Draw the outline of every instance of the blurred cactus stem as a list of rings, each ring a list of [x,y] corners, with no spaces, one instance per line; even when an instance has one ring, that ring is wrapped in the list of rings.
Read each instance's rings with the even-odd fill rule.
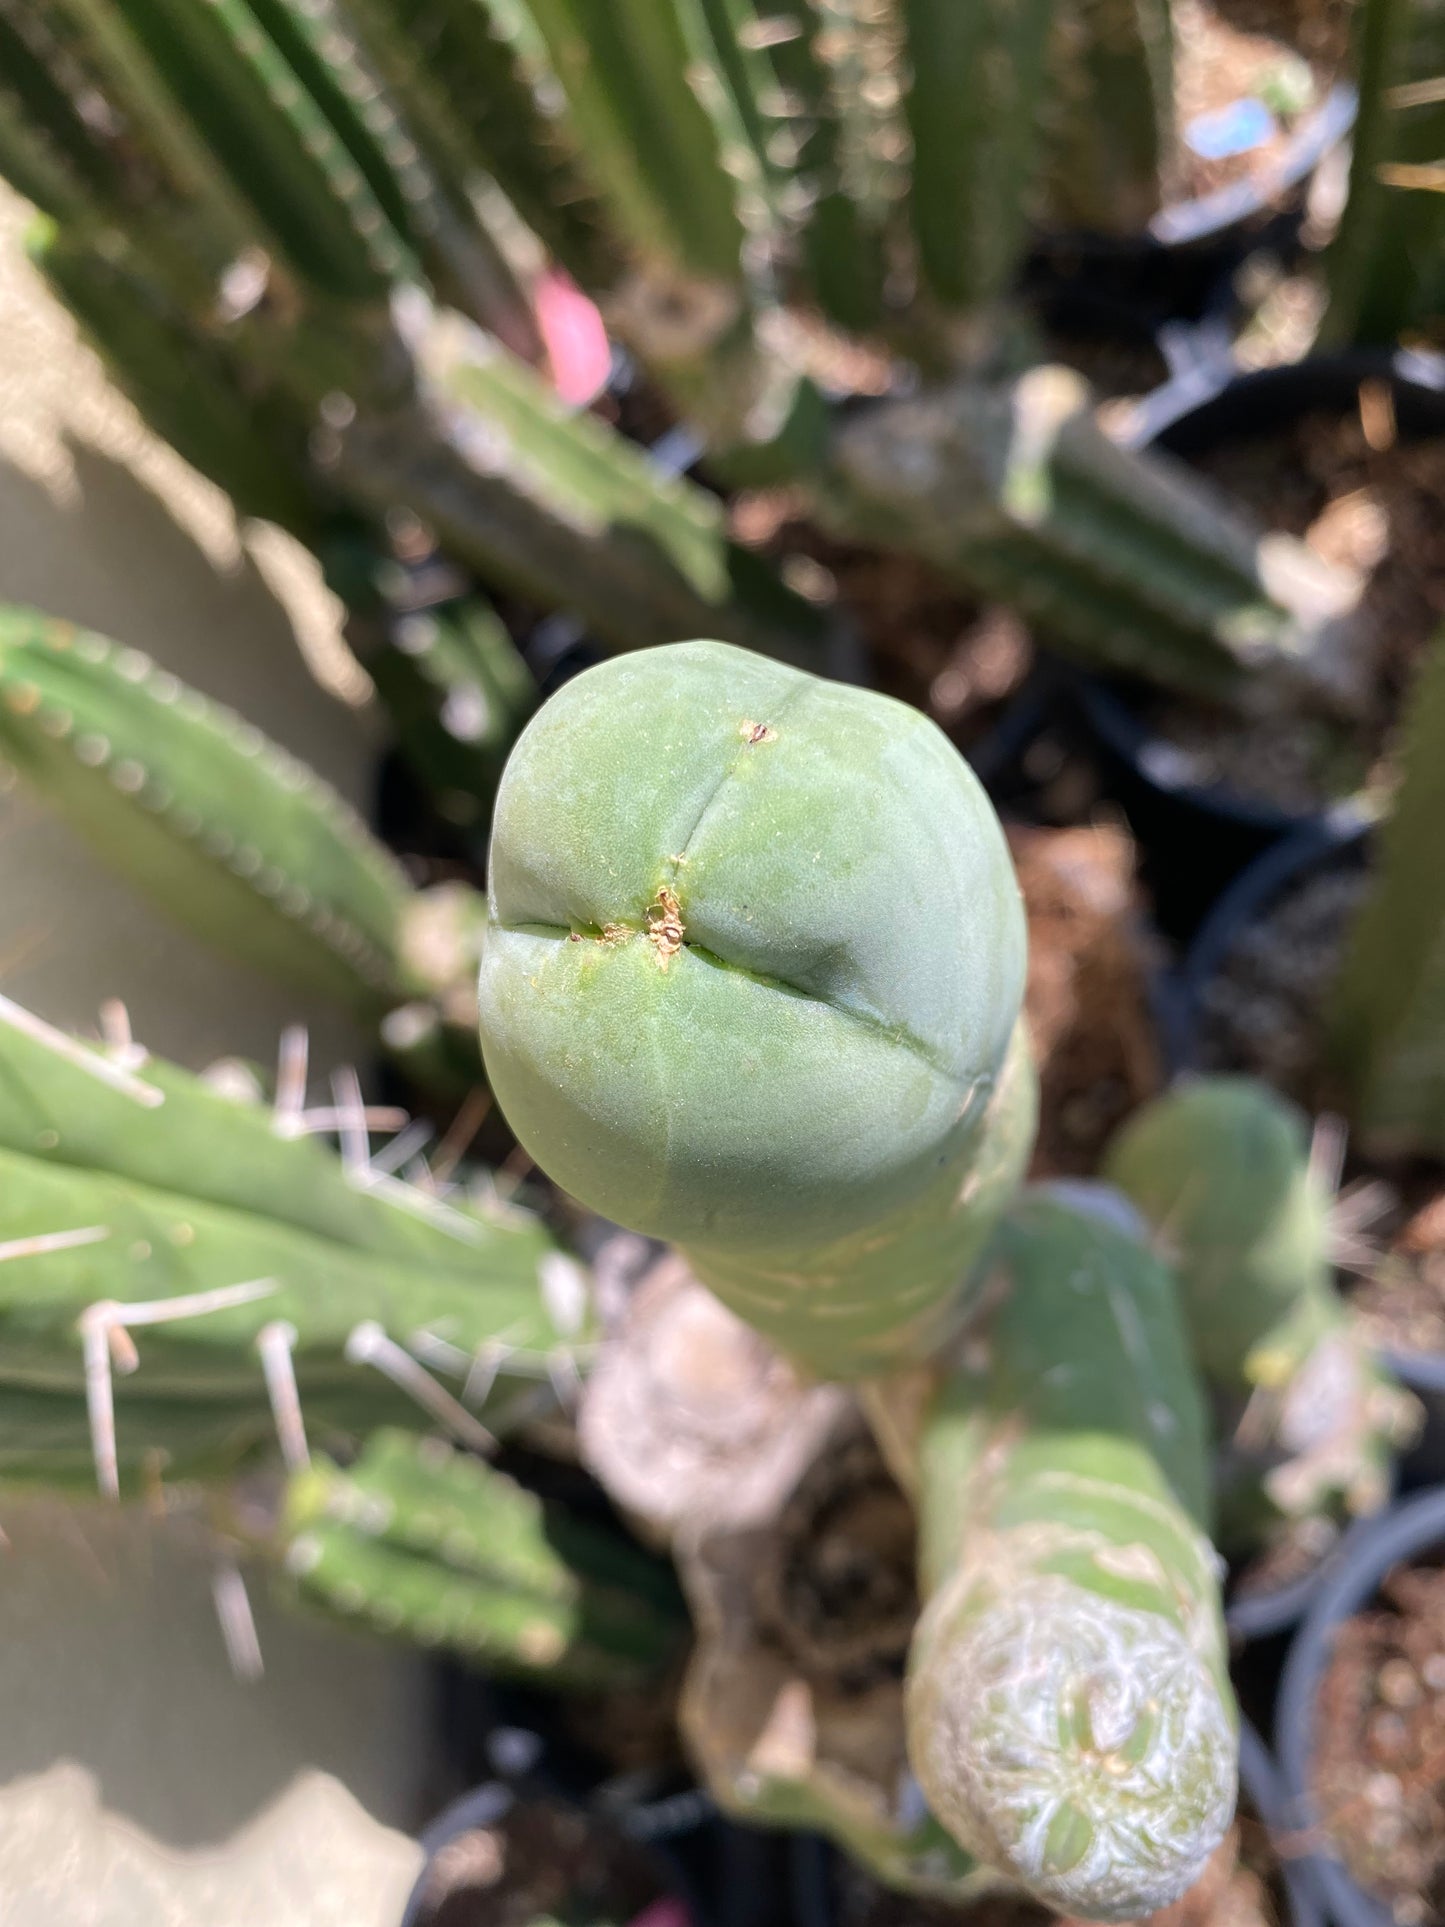
[[[1081,1208],[1076,1186],[1067,1200],[1028,1192],[1007,1215],[985,1260],[978,1307],[919,1432],[917,1484],[923,1612],[911,1649],[907,1694],[908,1752],[932,1810],[961,1845],[1051,1906],[1092,1920],[1127,1921],[1169,1905],[1190,1888],[1228,1829],[1235,1802],[1237,1738],[1219,1595],[1219,1563],[1206,1537],[1208,1458],[1204,1413],[1169,1275],[1138,1241],[1114,1225],[1111,1206]]]
[[[1445,737],[1445,633],[1440,632],[1421,663],[1402,726],[1400,752],[1401,781],[1388,815],[1375,831],[1371,890],[1354,925],[1333,995],[1328,1043],[1331,1060],[1348,1096],[1348,1110],[1362,1143],[1379,1154],[1437,1157],[1445,1150],[1445,1068],[1438,1048],[1445,1005],[1445,897],[1439,861],[1439,828],[1445,808],[1445,762],[1439,749]]]
[[[383,1429],[346,1468],[322,1459],[292,1476],[283,1523],[285,1567],[301,1598],[338,1616],[414,1643],[447,1649],[486,1670],[554,1688],[598,1690],[652,1680],[676,1659],[687,1630],[682,1602],[669,1569],[616,1531],[549,1504],[479,1458],[455,1451],[446,1442]]]
[[[682,644],[602,665],[567,683],[528,726],[505,772],[494,818],[479,1010],[489,1083],[523,1145],[561,1186],[617,1224],[679,1243],[700,1280],[789,1355],[824,1375],[852,1377],[928,1355],[958,1319],[965,1275],[1026,1163],[1034,1125],[1033,1072],[1018,1025],[1025,941],[1018,891],[997,819],[964,761],[930,721],[886,697],[809,677],[717,642]]]
[[[1394,347],[1413,329],[1437,326],[1445,293],[1445,14],[1435,0],[1367,0],[1354,14],[1355,58],[1359,81],[1359,105],[1353,132],[1349,194],[1325,261],[1329,302],[1320,330],[1320,343],[1335,347],[1359,343]]]
[[[817,501],[818,515],[842,533],[868,526],[874,539],[926,556],[941,570],[1017,608],[1061,649],[1101,668],[1137,675],[1206,697],[1240,700],[1293,691],[1338,710],[1358,698],[1366,660],[1356,577],[1318,561],[1300,542],[1258,530],[1173,459],[1126,450],[1100,428],[1083,379],[1065,367],[1041,366],[1012,381],[965,381],[920,396],[868,404],[837,424]]]
[[[1333,1285],[1330,1254],[1332,1197],[1325,1178],[1312,1162],[1306,1122],[1293,1106],[1252,1079],[1220,1077],[1191,1081],[1130,1118],[1106,1151],[1104,1173],[1134,1202],[1152,1227],[1155,1247],[1175,1272],[1195,1357],[1216,1402],[1225,1451],[1220,1504],[1234,1550],[1249,1549],[1279,1521],[1375,1510],[1389,1495],[1391,1454],[1405,1432],[1410,1403],[1377,1366]]]

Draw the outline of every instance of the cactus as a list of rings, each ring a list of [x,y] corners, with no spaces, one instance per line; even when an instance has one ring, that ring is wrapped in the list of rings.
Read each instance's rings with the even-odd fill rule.
[[[1100,1213],[1047,1194],[1026,1194],[1005,1219],[985,1260],[978,1308],[922,1424],[916,1469],[923,1611],[910,1653],[907,1692],[908,1753],[932,1810],[960,1844],[1052,1906],[1096,1920],[1129,1920],[1173,1902],[1192,1885],[1231,1824],[1236,1788],[1237,1721],[1228,1680],[1216,1558],[1205,1536],[1208,1461],[1204,1416],[1169,1275],[1144,1247]]]
[[[586,1345],[583,1275],[528,1212],[472,1205],[403,1183],[366,1157],[368,1113],[357,1103],[307,1110],[303,1059],[290,1052],[273,1107],[241,1102],[131,1046],[103,1052],[69,1038],[0,1000],[0,1326],[8,1422],[0,1452],[11,1475],[55,1479],[78,1467],[88,1442],[103,1489],[113,1492],[161,1455],[174,1471],[218,1471],[273,1434],[272,1410],[290,1450],[302,1425],[316,1435],[365,1431],[381,1423],[446,1421],[471,1444],[485,1441],[485,1427],[421,1367],[419,1356],[459,1377],[469,1372],[488,1426],[517,1423],[560,1362]],[[315,1133],[339,1129],[352,1149],[347,1163],[318,1143]]]
[[[1031,1066],[1016,1028],[1023,975],[1022,911],[999,827],[966,765],[930,722],[884,697],[820,681],[717,643],[689,643],[602,665],[569,682],[527,728],[505,772],[494,818],[479,1007],[488,1079],[522,1144],[563,1187],[619,1224],[679,1242],[700,1280],[787,1352],[828,1375],[852,1375],[927,1354],[954,1319],[967,1266],[1025,1163],[1033,1125]]]
[[[1435,1158],[1445,1149],[1445,1083],[1439,1047],[1441,1012],[1445,1004],[1445,905],[1435,853],[1445,777],[1438,746],[1445,731],[1445,636],[1438,636],[1419,667],[1402,726],[1401,781],[1388,817],[1376,831],[1375,879],[1351,934],[1333,994],[1328,1045],[1332,1065],[1348,1095],[1350,1114],[1365,1145],[1385,1156],[1415,1152]]]
[[[1440,264],[1445,235],[1445,15],[1436,0],[1368,0],[1355,17],[1360,104],[1354,130],[1348,199],[1325,262],[1329,302],[1319,334],[1327,344],[1372,343],[1394,346],[1412,326],[1427,328],[1438,322],[1445,285]]]
[[[1391,1451],[1400,1442],[1409,1406],[1373,1359],[1332,1284],[1330,1257],[1331,1197],[1313,1161],[1302,1115],[1266,1087],[1246,1078],[1218,1077],[1191,1082],[1147,1106],[1123,1127],[1106,1152],[1104,1172],[1140,1208],[1179,1281],[1194,1354],[1218,1404],[1221,1429],[1228,1442],[1221,1503],[1256,1538],[1264,1520],[1377,1509],[1389,1496]]]
[[[1173,145],[1173,81],[1170,13],[1164,0],[1060,0],[1049,53],[1054,101],[1045,121],[1044,191],[1052,225],[1094,233],[1137,233],[1145,229],[1159,205]]]
[[[0,752],[88,839],[163,906],[238,957],[338,996],[374,1015],[400,994],[397,958],[403,920],[413,893],[403,871],[340,798],[310,771],[229,712],[190,691],[140,653],[27,609],[0,609]]]
[[[670,1571],[615,1531],[545,1502],[502,1473],[438,1440],[385,1429],[374,1433],[348,1467],[320,1459],[291,1476],[283,1515],[283,1564],[302,1599],[387,1634],[450,1650],[483,1668],[556,1688],[596,1689],[640,1683],[654,1677],[677,1655],[686,1622]]]

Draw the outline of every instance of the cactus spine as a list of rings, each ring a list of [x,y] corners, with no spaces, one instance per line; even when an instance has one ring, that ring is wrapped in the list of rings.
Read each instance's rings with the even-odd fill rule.
[[[692,643],[602,665],[567,684],[525,731],[504,776],[494,820],[479,1009],[489,1082],[524,1145],[565,1189],[627,1227],[678,1241],[700,1279],[789,1353],[830,1374],[848,1376],[928,1353],[953,1317],[968,1264],[1025,1163],[1033,1126],[1032,1070],[1015,1032],[1022,986],[1023,932],[1018,896],[997,822],[963,761],[929,722],[885,698],[817,680],[717,643]]]
[[[676,1653],[686,1620],[668,1569],[611,1530],[546,1503],[507,1476],[441,1442],[386,1429],[375,1433],[348,1468],[318,1460],[290,1481],[283,1526],[285,1567],[303,1599],[384,1633],[451,1650],[494,1673],[505,1673],[553,1687],[593,1689],[631,1685],[656,1675]]]
[[[1261,1501],[1267,1518],[1375,1509],[1388,1497],[1390,1452],[1401,1436],[1407,1405],[1372,1360],[1333,1285],[1329,1258],[1331,1197],[1312,1163],[1304,1120],[1292,1106],[1252,1079],[1202,1078],[1158,1100],[1131,1119],[1107,1150],[1106,1175],[1141,1209],[1178,1279],[1194,1353],[1215,1397],[1227,1449],[1222,1500],[1236,1535],[1259,1536]]]
[[[1235,1798],[1236,1720],[1228,1679],[1215,1556],[1205,1536],[1208,1463],[1204,1419],[1168,1274],[1140,1244],[1093,1213],[1043,1195],[1026,1195],[1006,1217],[985,1261],[979,1309],[923,1425],[917,1471],[923,1611],[910,1655],[907,1700],[909,1754],[931,1807],[959,1842],[1053,1906],[1099,1920],[1129,1920],[1173,1902],[1191,1886],[1229,1826]]]

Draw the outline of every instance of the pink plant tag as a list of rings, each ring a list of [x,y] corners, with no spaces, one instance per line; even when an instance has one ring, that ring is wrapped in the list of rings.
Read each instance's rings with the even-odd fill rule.
[[[537,321],[547,352],[555,389],[563,401],[578,407],[587,406],[605,386],[611,367],[611,349],[600,312],[592,301],[558,268],[545,269],[533,290]]]
[[[629,1923],[629,1927],[692,1927],[691,1916],[685,1904],[675,1896],[664,1896],[647,1907]]]

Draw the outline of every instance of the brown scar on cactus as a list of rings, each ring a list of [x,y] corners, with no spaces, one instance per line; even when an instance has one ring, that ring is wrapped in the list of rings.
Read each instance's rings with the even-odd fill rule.
[[[776,740],[777,731],[767,724],[754,722],[746,719],[740,724],[740,733],[745,743],[751,746]]]
[[[681,919],[680,907],[675,892],[666,885],[661,885],[653,902],[647,909],[647,936],[657,952],[661,968],[666,969],[671,959],[683,946],[685,938],[685,927]]]

